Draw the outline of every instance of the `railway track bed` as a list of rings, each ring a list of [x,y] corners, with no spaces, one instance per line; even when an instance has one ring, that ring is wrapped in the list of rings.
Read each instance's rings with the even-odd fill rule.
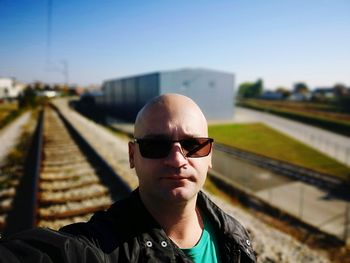
[[[106,209],[115,201],[126,195],[130,190],[118,177],[110,167],[98,155],[71,126],[58,111],[51,107],[46,107],[41,118],[41,129],[37,128],[39,141],[33,143],[30,155],[37,150],[37,168],[32,171],[29,166],[24,168],[26,172],[22,179],[0,190],[0,210],[5,214],[4,235],[11,234],[32,226],[46,227],[56,229],[68,224],[88,220],[96,211]]]

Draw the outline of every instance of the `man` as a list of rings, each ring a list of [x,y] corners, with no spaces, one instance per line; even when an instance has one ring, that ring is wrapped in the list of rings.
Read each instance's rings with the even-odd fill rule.
[[[131,168],[135,168],[139,181],[139,188],[134,191],[129,198],[116,202],[108,211],[96,213],[89,222],[69,225],[56,232],[45,230],[30,231],[14,239],[28,249],[16,250],[23,254],[36,254],[45,258],[61,258],[63,262],[255,262],[255,257],[246,231],[237,221],[223,212],[201,192],[208,170],[211,165],[211,152],[213,140],[208,135],[206,119],[200,109],[190,98],[177,94],[166,94],[152,99],[139,113],[135,122],[134,141],[129,143],[129,160]],[[4,251],[12,257],[15,246],[12,242],[4,243]],[[29,239],[35,245],[29,245]]]

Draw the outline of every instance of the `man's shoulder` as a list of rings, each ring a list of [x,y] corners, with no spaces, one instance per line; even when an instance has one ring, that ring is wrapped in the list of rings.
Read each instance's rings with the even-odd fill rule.
[[[0,241],[0,262],[80,262],[101,262],[103,255],[91,244],[68,234],[48,229],[38,228],[34,228],[13,235],[7,238],[2,238]],[[88,260],[86,254],[91,254],[91,256]]]
[[[8,237],[0,239],[0,243],[8,242],[6,241],[19,240],[25,242],[43,242],[46,244],[52,244],[50,243],[56,244],[61,242],[65,242],[71,238],[73,238],[71,236],[67,235],[64,234],[54,230],[46,228],[34,228],[26,230],[16,233]]]
[[[71,235],[85,237],[92,241],[101,239],[102,238],[106,238],[106,235],[112,235],[114,231],[120,230],[120,226],[124,224],[122,223],[130,216],[127,214],[132,213],[130,197],[116,202],[106,211],[99,211],[94,214],[88,222],[82,222],[70,224],[65,226],[60,229],[60,232],[68,233]]]
[[[149,216],[142,203],[140,200],[138,192],[134,191],[130,196],[114,203],[108,210],[96,212],[88,222],[71,224],[60,229],[60,231],[75,236],[85,239],[87,239],[96,246],[101,248],[106,251],[110,251],[120,244],[135,237],[145,229],[149,227]]]

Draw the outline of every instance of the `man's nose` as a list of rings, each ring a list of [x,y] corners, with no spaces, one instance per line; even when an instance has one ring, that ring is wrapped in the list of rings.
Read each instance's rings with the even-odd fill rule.
[[[180,167],[186,164],[187,164],[187,159],[184,154],[182,150],[182,148],[179,142],[177,142],[173,144],[171,150],[165,160],[165,163],[168,165],[175,167]]]

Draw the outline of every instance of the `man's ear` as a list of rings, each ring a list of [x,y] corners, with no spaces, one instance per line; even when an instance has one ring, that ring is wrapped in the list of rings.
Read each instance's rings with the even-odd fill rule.
[[[135,147],[135,143],[131,142],[128,143],[129,157],[129,165],[131,169],[135,167],[134,162],[134,155]]]
[[[208,167],[211,168],[212,168],[212,150],[209,156],[209,163]]]

